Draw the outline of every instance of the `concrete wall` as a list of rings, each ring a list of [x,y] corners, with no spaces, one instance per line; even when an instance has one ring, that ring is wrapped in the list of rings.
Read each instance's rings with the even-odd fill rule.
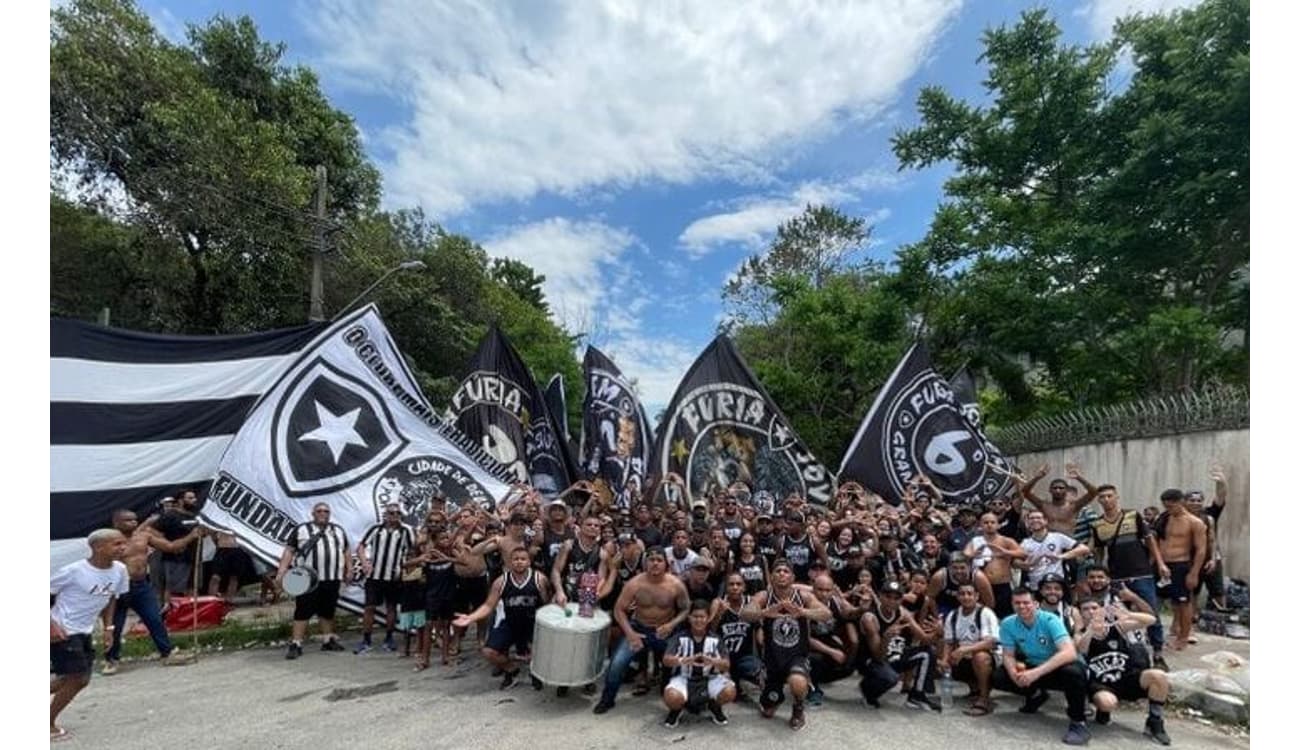
[[[1015,461],[1028,474],[1044,463],[1051,465],[1051,473],[1034,490],[1045,498],[1050,478],[1062,476],[1065,462],[1078,463],[1085,478],[1094,484],[1111,483],[1119,489],[1122,508],[1139,510],[1148,505],[1159,505],[1159,493],[1168,488],[1201,489],[1209,502],[1213,498],[1214,486],[1208,475],[1212,466],[1222,466],[1228,481],[1228,500],[1220,522],[1218,542],[1222,548],[1226,573],[1229,577],[1249,578],[1249,508],[1250,492],[1249,429],[1196,433],[1086,445],[1019,455]]]

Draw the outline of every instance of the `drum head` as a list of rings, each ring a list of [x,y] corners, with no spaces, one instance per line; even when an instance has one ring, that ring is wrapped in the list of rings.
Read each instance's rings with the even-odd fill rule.
[[[291,569],[285,574],[282,586],[285,592],[292,596],[300,596],[309,592],[316,587],[317,582],[315,572],[308,568],[296,567]]]

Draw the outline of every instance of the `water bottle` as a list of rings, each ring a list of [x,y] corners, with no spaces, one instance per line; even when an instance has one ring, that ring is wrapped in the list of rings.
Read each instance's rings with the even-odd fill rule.
[[[951,709],[954,705],[954,685],[949,672],[946,671],[942,673],[940,684],[941,704],[944,709]]]

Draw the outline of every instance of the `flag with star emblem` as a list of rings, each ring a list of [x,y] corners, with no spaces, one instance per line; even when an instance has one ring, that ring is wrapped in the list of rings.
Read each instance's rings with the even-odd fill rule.
[[[448,418],[454,421],[459,430],[474,440],[518,481],[528,482],[544,496],[553,497],[569,487],[577,478],[576,466],[546,403],[545,398],[523,361],[498,327],[493,325],[470,360],[467,374],[453,395],[448,411]]]
[[[893,503],[901,503],[904,492],[920,473],[928,477],[944,496],[943,501],[952,504],[985,503],[1008,492],[1010,463],[967,416],[957,391],[934,371],[927,347],[919,340],[910,347],[876,397],[845,455],[838,474],[840,483],[855,480]]]
[[[653,434],[643,407],[631,385],[612,360],[594,347],[588,346],[583,362],[585,387],[579,455],[584,476],[599,488],[605,487],[618,507],[628,508],[640,500],[650,462]]]
[[[249,551],[273,566],[294,526],[309,519],[312,506],[320,501],[330,504],[333,522],[342,525],[351,539],[360,539],[368,527],[380,521],[385,505],[398,503],[408,524],[421,524],[431,499],[442,496],[452,505],[476,504],[490,509],[508,490],[508,473],[480,447],[437,415],[420,390],[373,304],[337,321],[305,348],[256,404],[222,457],[201,517],[207,524],[232,531]],[[353,588],[343,599],[356,608],[363,604],[362,591]]]
[[[720,334],[691,366],[666,409],[653,451],[654,471],[660,479],[673,472],[684,480],[688,504],[695,505],[739,480],[753,491],[766,490],[781,500],[796,492],[810,502],[824,505],[830,500],[832,477],[825,467],[812,455],[727,337]]]
[[[85,536],[107,525],[115,509],[131,509],[142,519],[158,511],[160,501],[186,487],[204,496],[221,456],[258,398],[272,385],[298,352],[324,330],[324,323],[249,334],[214,336],[189,336],[149,333],[106,327],[69,319],[50,318],[50,531],[52,568],[86,557]]]

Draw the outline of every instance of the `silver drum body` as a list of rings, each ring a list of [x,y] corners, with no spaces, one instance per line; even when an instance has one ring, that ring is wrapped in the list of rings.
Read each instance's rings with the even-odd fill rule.
[[[597,608],[590,618],[578,617],[578,604],[569,604],[565,609],[551,603],[539,609],[536,614],[532,648],[531,674],[546,684],[556,686],[579,686],[595,682],[604,671],[611,617]]]

